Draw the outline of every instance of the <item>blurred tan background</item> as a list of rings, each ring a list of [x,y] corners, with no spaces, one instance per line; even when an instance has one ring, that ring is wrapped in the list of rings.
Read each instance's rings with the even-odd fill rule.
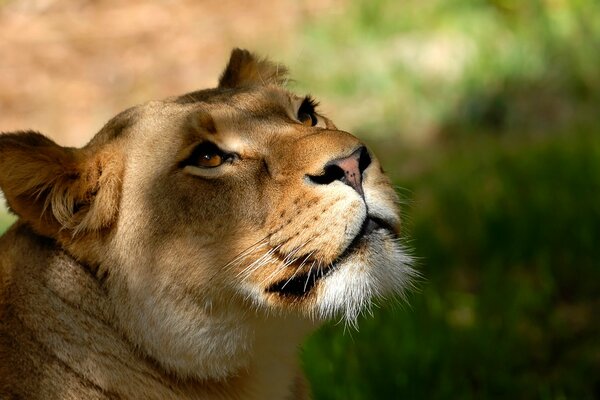
[[[301,49],[290,52],[297,45],[296,30],[306,21],[336,13],[345,6],[343,0],[267,1],[202,0],[132,1],[101,0],[95,1],[69,0],[25,0],[21,1],[0,1],[0,131],[31,129],[38,130],[64,145],[79,146],[85,143],[108,119],[121,110],[138,103],[215,85],[232,47],[245,47],[261,53],[275,55],[285,49],[301,59]]]

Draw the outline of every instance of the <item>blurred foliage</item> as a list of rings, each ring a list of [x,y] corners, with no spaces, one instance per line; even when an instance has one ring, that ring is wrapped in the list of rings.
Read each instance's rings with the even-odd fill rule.
[[[600,399],[600,297],[600,245],[600,119],[600,3],[595,1],[437,0],[426,1],[358,0],[338,17],[308,25],[300,49],[309,61],[298,63],[306,69],[294,72],[301,90],[311,89],[325,103],[341,126],[367,138],[408,202],[406,232],[425,278],[406,306],[385,306],[361,321],[358,333],[332,323],[313,336],[304,347],[303,361],[317,399],[471,399],[496,398],[549,399]]]
[[[438,136],[480,130],[506,132],[518,128],[539,131],[595,120],[600,91],[600,2],[593,0],[566,1],[562,0],[495,0],[431,0],[427,1],[359,0],[350,3],[349,9],[337,17],[315,22],[308,26],[299,45],[292,49],[292,65],[302,65],[301,69],[293,71],[302,89],[316,91],[337,119],[355,132],[382,137],[391,135],[419,142]]]
[[[1,195],[0,197],[0,201],[3,201],[0,205],[0,233],[4,232],[5,229],[13,222],[14,222],[15,218],[13,215],[7,213],[7,212],[4,208],[4,201]]]

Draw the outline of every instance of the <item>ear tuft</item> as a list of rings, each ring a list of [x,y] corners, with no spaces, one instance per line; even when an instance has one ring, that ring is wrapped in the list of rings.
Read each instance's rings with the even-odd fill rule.
[[[82,167],[83,175],[80,179],[80,197],[85,208],[74,215],[74,234],[83,231],[96,231],[109,227],[117,218],[119,208],[122,178],[124,166],[118,145],[112,143],[89,157]]]
[[[246,50],[237,48],[232,51],[228,64],[220,78],[219,83],[219,88],[233,88],[274,84],[277,85],[284,85],[287,81],[288,71],[286,67],[280,64],[271,62],[265,58],[261,58]]]

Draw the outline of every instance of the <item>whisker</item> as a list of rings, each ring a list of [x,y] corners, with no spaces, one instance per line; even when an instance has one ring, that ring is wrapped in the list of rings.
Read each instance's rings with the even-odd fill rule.
[[[304,285],[303,291],[306,292],[306,289],[308,285],[308,281],[309,282],[312,270],[315,264],[315,261],[313,261],[310,266],[307,278]]]
[[[294,279],[297,274],[301,269],[304,264],[303,262],[294,272],[292,276],[287,280],[281,288],[282,289],[284,289],[289,282]],[[309,257],[305,257],[305,262],[308,258]]]
[[[254,272],[271,261],[270,258],[282,245],[279,245],[273,248],[272,248],[266,253],[250,264],[237,274],[238,277],[243,276],[243,279],[246,279]]]
[[[211,282],[215,278],[222,272],[230,269],[238,265],[248,256],[268,244],[267,240],[269,237],[268,235],[249,246],[220,268],[216,268],[210,278],[208,278],[207,282]]]
[[[254,245],[245,250],[224,266],[220,269],[225,269],[237,264],[244,258],[258,250],[263,247],[268,245],[268,242],[259,243],[261,242],[259,241]]]
[[[280,272],[295,262],[300,258],[296,257],[291,258],[290,256],[292,253],[289,254],[284,258],[283,263],[282,263],[277,267],[264,279],[260,282],[260,285],[264,284],[265,282],[270,280]],[[306,242],[295,249],[293,254],[297,254],[308,242]]]

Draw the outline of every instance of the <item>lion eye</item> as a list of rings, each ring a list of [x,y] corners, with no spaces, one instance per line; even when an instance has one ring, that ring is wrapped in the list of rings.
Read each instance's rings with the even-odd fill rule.
[[[198,166],[200,166],[206,168],[213,168],[218,166],[222,164],[223,162],[223,157],[219,154],[217,154],[208,152],[206,153],[201,154],[198,160]]]
[[[310,114],[305,112],[299,112],[298,117],[298,119],[303,125],[308,126],[314,126],[317,124],[317,120],[314,114]]]
[[[315,109],[317,105],[316,101],[309,96],[306,96],[302,102],[298,110],[297,117],[298,121],[304,125],[309,127],[316,126],[318,122],[318,119],[315,112]]]
[[[189,165],[204,168],[215,168],[220,166],[228,160],[233,158],[235,154],[230,154],[223,151],[213,143],[209,142],[203,142],[196,146],[190,155],[180,163],[181,168]]]

